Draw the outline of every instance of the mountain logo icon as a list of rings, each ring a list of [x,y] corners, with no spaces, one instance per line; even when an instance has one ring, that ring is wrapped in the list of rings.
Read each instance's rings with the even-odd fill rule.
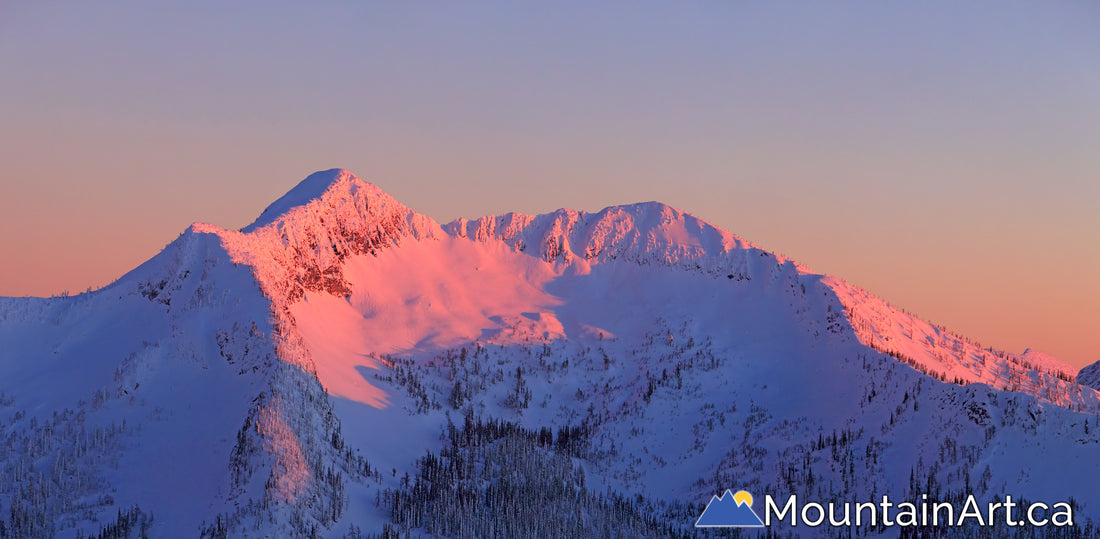
[[[713,496],[695,524],[695,527],[763,527],[764,523],[752,508],[753,498],[751,494],[743,490],[734,494],[728,488],[721,497]]]

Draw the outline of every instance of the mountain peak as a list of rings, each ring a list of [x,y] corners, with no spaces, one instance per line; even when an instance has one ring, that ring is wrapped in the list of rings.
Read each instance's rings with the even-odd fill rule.
[[[350,196],[365,190],[368,199],[376,200],[384,206],[396,204],[395,200],[381,189],[344,169],[335,168],[316,172],[307,177],[281,197],[269,205],[254,222],[241,230],[246,233],[271,224],[291,213],[297,208],[306,206],[317,201],[328,201],[333,204],[339,200],[350,200]]]
[[[348,256],[367,253],[376,254],[378,250],[398,243],[408,236],[416,239],[437,237],[443,234],[436,222],[411,210],[378,187],[342,168],[313,173],[269,206],[253,223],[237,232],[222,234],[223,243],[235,262],[251,264],[269,297],[281,297],[291,303],[301,298],[306,290],[323,290],[339,295],[348,293],[347,283],[342,278],[341,264]]]
[[[487,216],[473,220],[459,219],[445,225],[444,230],[452,236],[480,241],[499,239],[518,251],[529,252],[548,261],[570,262],[575,260],[598,261],[626,258],[648,264],[698,266],[702,261],[735,258],[740,259],[746,251],[756,249],[754,245],[690,214],[659,202],[644,202],[626,205],[611,206],[594,213],[565,209],[542,215],[510,213],[498,216]]]

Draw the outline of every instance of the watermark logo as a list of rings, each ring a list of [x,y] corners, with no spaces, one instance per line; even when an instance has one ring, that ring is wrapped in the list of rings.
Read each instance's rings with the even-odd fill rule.
[[[800,502],[797,495],[788,496],[786,502],[781,504],[770,495],[764,495],[763,518],[752,509],[753,496],[744,490],[733,493],[728,489],[719,497],[713,495],[694,527],[746,527],[757,528],[772,525],[773,521],[794,527],[803,526],[814,527],[826,525],[836,527],[866,526],[903,527],[1046,527],[1074,527],[1073,505],[1065,501],[1052,504],[1041,502],[1025,502],[1008,495],[980,504],[974,495],[968,495],[960,506],[955,503],[930,500],[925,493],[917,500],[894,503],[885,494],[880,501],[852,502]]]
[[[743,490],[735,494],[727,489],[721,497],[713,496],[695,524],[695,527],[764,527],[764,522],[752,508],[753,498],[751,494]]]

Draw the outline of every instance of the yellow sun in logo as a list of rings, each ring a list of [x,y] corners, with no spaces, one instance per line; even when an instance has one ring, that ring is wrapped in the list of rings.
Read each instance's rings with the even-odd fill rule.
[[[733,495],[734,500],[738,506],[747,505],[751,506],[753,501],[753,497],[749,492],[742,490]]]

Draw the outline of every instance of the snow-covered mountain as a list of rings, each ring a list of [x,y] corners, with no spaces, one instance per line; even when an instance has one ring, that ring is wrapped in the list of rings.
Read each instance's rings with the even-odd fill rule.
[[[196,223],[155,257],[103,289],[71,298],[0,298],[0,537],[101,536],[351,537],[403,533],[466,537],[689,536],[705,502],[728,488],[825,501],[930,498],[949,501],[971,493],[985,500],[1002,494],[1052,502],[1073,499],[1080,533],[1093,534],[1087,519],[1100,519],[1100,393],[1096,365],[1080,372],[1041,352],[1005,353],[933,326],[837,278],[819,274],[659,202],[610,207],[594,214],[569,210],[534,216],[512,213],[440,225],[342,169],[312,174],[239,232]],[[770,532],[799,537],[833,532],[775,525]],[[865,526],[851,531],[856,536],[896,536],[897,530]]]

